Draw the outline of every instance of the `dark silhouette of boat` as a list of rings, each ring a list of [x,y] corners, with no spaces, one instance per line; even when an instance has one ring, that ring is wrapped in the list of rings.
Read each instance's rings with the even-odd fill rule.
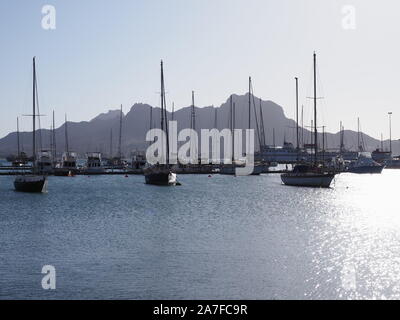
[[[161,119],[161,130],[165,131],[166,135],[166,164],[161,164],[149,165],[144,168],[144,172],[145,180],[146,184],[158,185],[163,186],[169,186],[177,184],[176,173],[172,172],[172,168],[169,162],[169,144],[168,125],[166,109],[165,90],[164,84],[163,61],[161,61]],[[150,124],[152,120],[150,119]]]
[[[318,154],[317,125],[317,108],[316,65],[316,55],[314,51],[313,59],[314,63],[314,159],[313,163],[303,164],[298,163],[291,172],[281,174],[281,178],[282,182],[286,185],[292,186],[313,187],[328,188],[335,176],[336,172],[329,170],[322,165],[319,165],[317,156]],[[296,87],[297,85],[297,77],[296,79]],[[296,96],[298,93],[296,89]]]
[[[43,175],[36,174],[38,170],[36,162],[36,139],[35,135],[36,127],[35,128],[36,120],[36,104],[37,94],[36,75],[35,56],[33,59],[33,112],[32,117],[33,121],[32,144],[33,155],[32,174],[26,175],[22,175],[15,178],[14,184],[15,190],[22,192],[39,193],[46,192],[48,183],[47,176]]]

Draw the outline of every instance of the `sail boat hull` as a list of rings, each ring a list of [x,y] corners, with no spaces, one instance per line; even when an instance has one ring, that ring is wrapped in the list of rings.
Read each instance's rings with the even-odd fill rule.
[[[288,173],[286,174],[282,174],[281,177],[282,182],[286,185],[292,186],[305,187],[325,188],[329,188],[333,179],[334,179],[335,174],[298,174]]]
[[[363,174],[381,174],[385,166],[383,165],[377,165],[375,166],[361,166],[350,168],[349,167],[348,172],[352,173]]]
[[[20,176],[22,177],[17,177],[14,182],[14,186],[16,191],[22,192],[33,193],[43,193],[47,192],[47,178],[44,176]]]
[[[169,186],[176,185],[177,181],[176,180],[176,174],[171,172],[168,168],[147,168],[144,172],[145,176],[145,180],[146,184],[149,184],[163,186]]]

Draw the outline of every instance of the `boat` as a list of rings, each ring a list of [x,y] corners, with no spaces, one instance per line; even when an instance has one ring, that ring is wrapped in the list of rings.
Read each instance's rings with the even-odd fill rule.
[[[36,73],[36,69],[35,56],[33,59],[33,112],[32,117],[33,121],[32,142],[32,150],[33,156],[32,167],[32,173],[30,174],[17,176],[14,182],[14,186],[15,190],[21,192],[38,193],[42,193],[47,192],[47,188],[48,184],[47,176],[42,174],[37,174],[40,172],[37,167],[36,158],[36,102],[37,96]]]
[[[371,153],[369,152],[360,152],[357,160],[350,163],[347,172],[354,173],[362,174],[365,173],[376,174],[380,174],[384,168],[385,166],[384,164],[380,164],[372,159]]]
[[[132,169],[138,170],[142,170],[145,167],[146,163],[146,157],[144,152],[136,151],[132,153],[132,160],[131,165]]]
[[[77,174],[78,173],[77,162],[77,154],[74,152],[72,152],[67,151],[63,153],[60,166],[55,168],[54,171],[54,175],[57,176],[73,176]]]
[[[313,187],[327,188],[331,186],[330,185],[335,175],[333,172],[328,172],[322,167],[317,167],[313,165],[305,164],[299,164],[294,166],[293,170],[291,172],[282,174],[281,177],[282,182],[286,185],[294,186]]]
[[[390,169],[400,169],[400,156],[395,156],[397,157],[394,157],[390,160],[386,162],[386,164],[385,168]]]
[[[317,161],[318,161],[318,154],[317,115],[317,102],[316,59],[316,54],[315,51],[313,56],[314,74],[314,162],[312,163],[302,164],[298,162],[298,164],[294,166],[293,170],[287,173],[281,174],[281,178],[282,182],[286,185],[292,186],[307,187],[313,187],[326,188],[330,187],[331,183],[335,176],[335,172],[327,169],[324,165],[319,165]]]
[[[379,163],[384,163],[390,161],[392,158],[392,154],[390,151],[386,151],[382,149],[384,148],[377,148],[377,149],[373,151],[371,155],[373,160]]]
[[[177,176],[174,172],[169,162],[169,139],[166,106],[165,91],[164,82],[163,61],[161,61],[161,106],[160,110],[161,126],[161,130],[165,130],[166,136],[166,148],[163,149],[166,150],[166,163],[158,163],[153,165],[147,164],[143,171],[144,171],[145,181],[146,184],[162,186],[170,186],[177,185]],[[151,124],[152,119],[150,119]]]
[[[71,152],[69,149],[68,127],[68,123],[66,115],[65,118],[65,123],[64,127],[65,131],[65,151],[62,156],[61,163],[61,164],[54,169],[54,175],[57,176],[73,176],[78,172],[77,165],[77,153],[75,152]]]
[[[87,156],[86,168],[84,169],[84,173],[88,175],[102,174],[105,173],[105,169],[102,164],[101,152],[89,152],[85,155]]]
[[[158,185],[163,186],[169,186],[176,185],[177,183],[177,175],[169,168],[164,164],[155,164],[157,165],[152,165],[144,169],[145,179],[146,184]]]
[[[53,173],[53,164],[52,160],[51,151],[47,150],[41,150],[38,154],[36,164],[37,170],[38,168],[39,173],[48,175],[49,174]]]

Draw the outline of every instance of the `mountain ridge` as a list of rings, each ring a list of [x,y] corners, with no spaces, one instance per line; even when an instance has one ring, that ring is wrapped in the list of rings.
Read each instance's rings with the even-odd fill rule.
[[[102,113],[88,121],[68,122],[69,143],[70,149],[75,151],[82,155],[90,151],[100,151],[106,155],[110,155],[111,145],[111,130],[113,135],[112,148],[112,154],[116,155],[118,142],[120,109]],[[145,103],[135,103],[123,117],[122,151],[127,157],[133,150],[144,150],[148,144],[145,140],[145,134],[150,126],[150,108],[153,108],[153,127],[159,127],[160,119],[160,109]],[[260,100],[263,116],[267,144],[272,145],[273,141],[272,132],[275,127],[275,145],[282,145],[285,138],[296,145],[295,132],[296,124],[294,120],[286,117],[283,108],[275,102],[268,100],[262,100],[254,96],[259,126],[260,126]],[[215,112],[217,112],[217,129],[229,128],[229,121],[230,97],[218,107],[211,106],[195,107],[196,117],[196,129],[209,129],[214,128]],[[235,128],[246,129],[248,125],[248,94],[240,95],[232,94],[232,98],[235,104],[236,115]],[[8,155],[17,153],[17,132],[12,132],[0,139],[0,156],[4,157]],[[190,119],[191,107],[187,106],[175,111],[174,118],[178,123],[178,130],[190,127]],[[64,124],[55,130],[56,134],[56,143],[58,155],[65,149]],[[30,154],[31,150],[30,142],[32,138],[32,132],[20,132],[20,139],[21,149]],[[357,132],[350,130],[345,130],[345,141],[347,149],[354,149],[357,144]],[[46,129],[37,130],[37,135],[42,142],[42,149],[50,149],[50,131]],[[340,139],[340,133],[326,133],[326,138],[328,149],[338,148]],[[380,145],[380,141],[363,133],[363,139],[367,150],[372,151]],[[400,153],[400,146],[398,141],[392,141],[394,154]],[[304,142],[308,144],[311,135],[310,130],[304,129]],[[252,105],[251,127],[256,128],[254,110]],[[167,111],[168,119],[171,120],[171,112]],[[319,141],[321,142],[323,136],[319,133]],[[256,144],[258,140],[256,132],[255,140]],[[388,146],[388,141],[384,141],[385,145]]]

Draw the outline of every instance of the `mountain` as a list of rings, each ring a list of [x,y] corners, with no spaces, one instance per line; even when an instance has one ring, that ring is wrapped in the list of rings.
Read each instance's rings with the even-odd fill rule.
[[[114,156],[117,152],[120,110],[111,110],[106,113],[102,113],[90,121],[74,122],[68,122],[69,148],[77,152],[83,157],[86,151],[100,151],[109,156],[111,145],[110,141],[111,131],[113,139],[112,143]],[[144,150],[148,144],[145,140],[145,135],[150,125],[150,104],[136,103],[131,108],[127,114],[123,114],[123,122],[122,151],[125,156],[129,156],[130,152],[136,150]],[[282,107],[271,101],[262,100],[261,103],[267,144],[273,144],[273,128],[275,128],[275,145],[282,145],[284,140],[295,143],[295,121],[286,117]],[[216,108],[212,106],[195,107],[196,117],[196,129],[209,129],[214,127],[215,109],[217,113],[217,128],[221,129],[230,127],[228,121],[230,104],[228,98],[223,104]],[[235,127],[245,129],[248,125],[248,95],[234,95],[232,97],[236,107],[236,122]],[[17,144],[17,135],[14,131],[0,140],[0,156],[6,156],[10,154],[16,154]],[[174,114],[174,118],[178,123],[178,131],[184,128],[190,128],[190,116],[191,110],[190,106],[177,110]],[[61,154],[65,147],[64,125],[56,129],[56,144],[58,153]],[[346,147],[355,150],[357,145],[357,132],[346,130],[344,134]],[[28,132],[20,132],[21,148],[30,155],[32,134]],[[42,140],[42,149],[50,149],[50,130],[42,129],[37,132],[38,141]],[[340,133],[326,133],[327,148],[339,148]],[[363,139],[367,150],[372,151],[380,145],[380,141],[363,133]],[[153,127],[159,127],[160,119],[160,108],[153,108]],[[304,142],[309,144],[311,134],[309,130],[303,129]],[[392,141],[394,154],[400,153],[400,146],[398,141]],[[260,125],[259,98],[254,97],[256,102],[256,113]],[[251,127],[256,128],[254,113],[252,109],[252,116]],[[319,142],[322,143],[322,135],[319,133]],[[171,113],[168,112],[168,119],[171,119]],[[389,143],[385,141],[385,147]],[[258,140],[256,135],[256,146]]]

